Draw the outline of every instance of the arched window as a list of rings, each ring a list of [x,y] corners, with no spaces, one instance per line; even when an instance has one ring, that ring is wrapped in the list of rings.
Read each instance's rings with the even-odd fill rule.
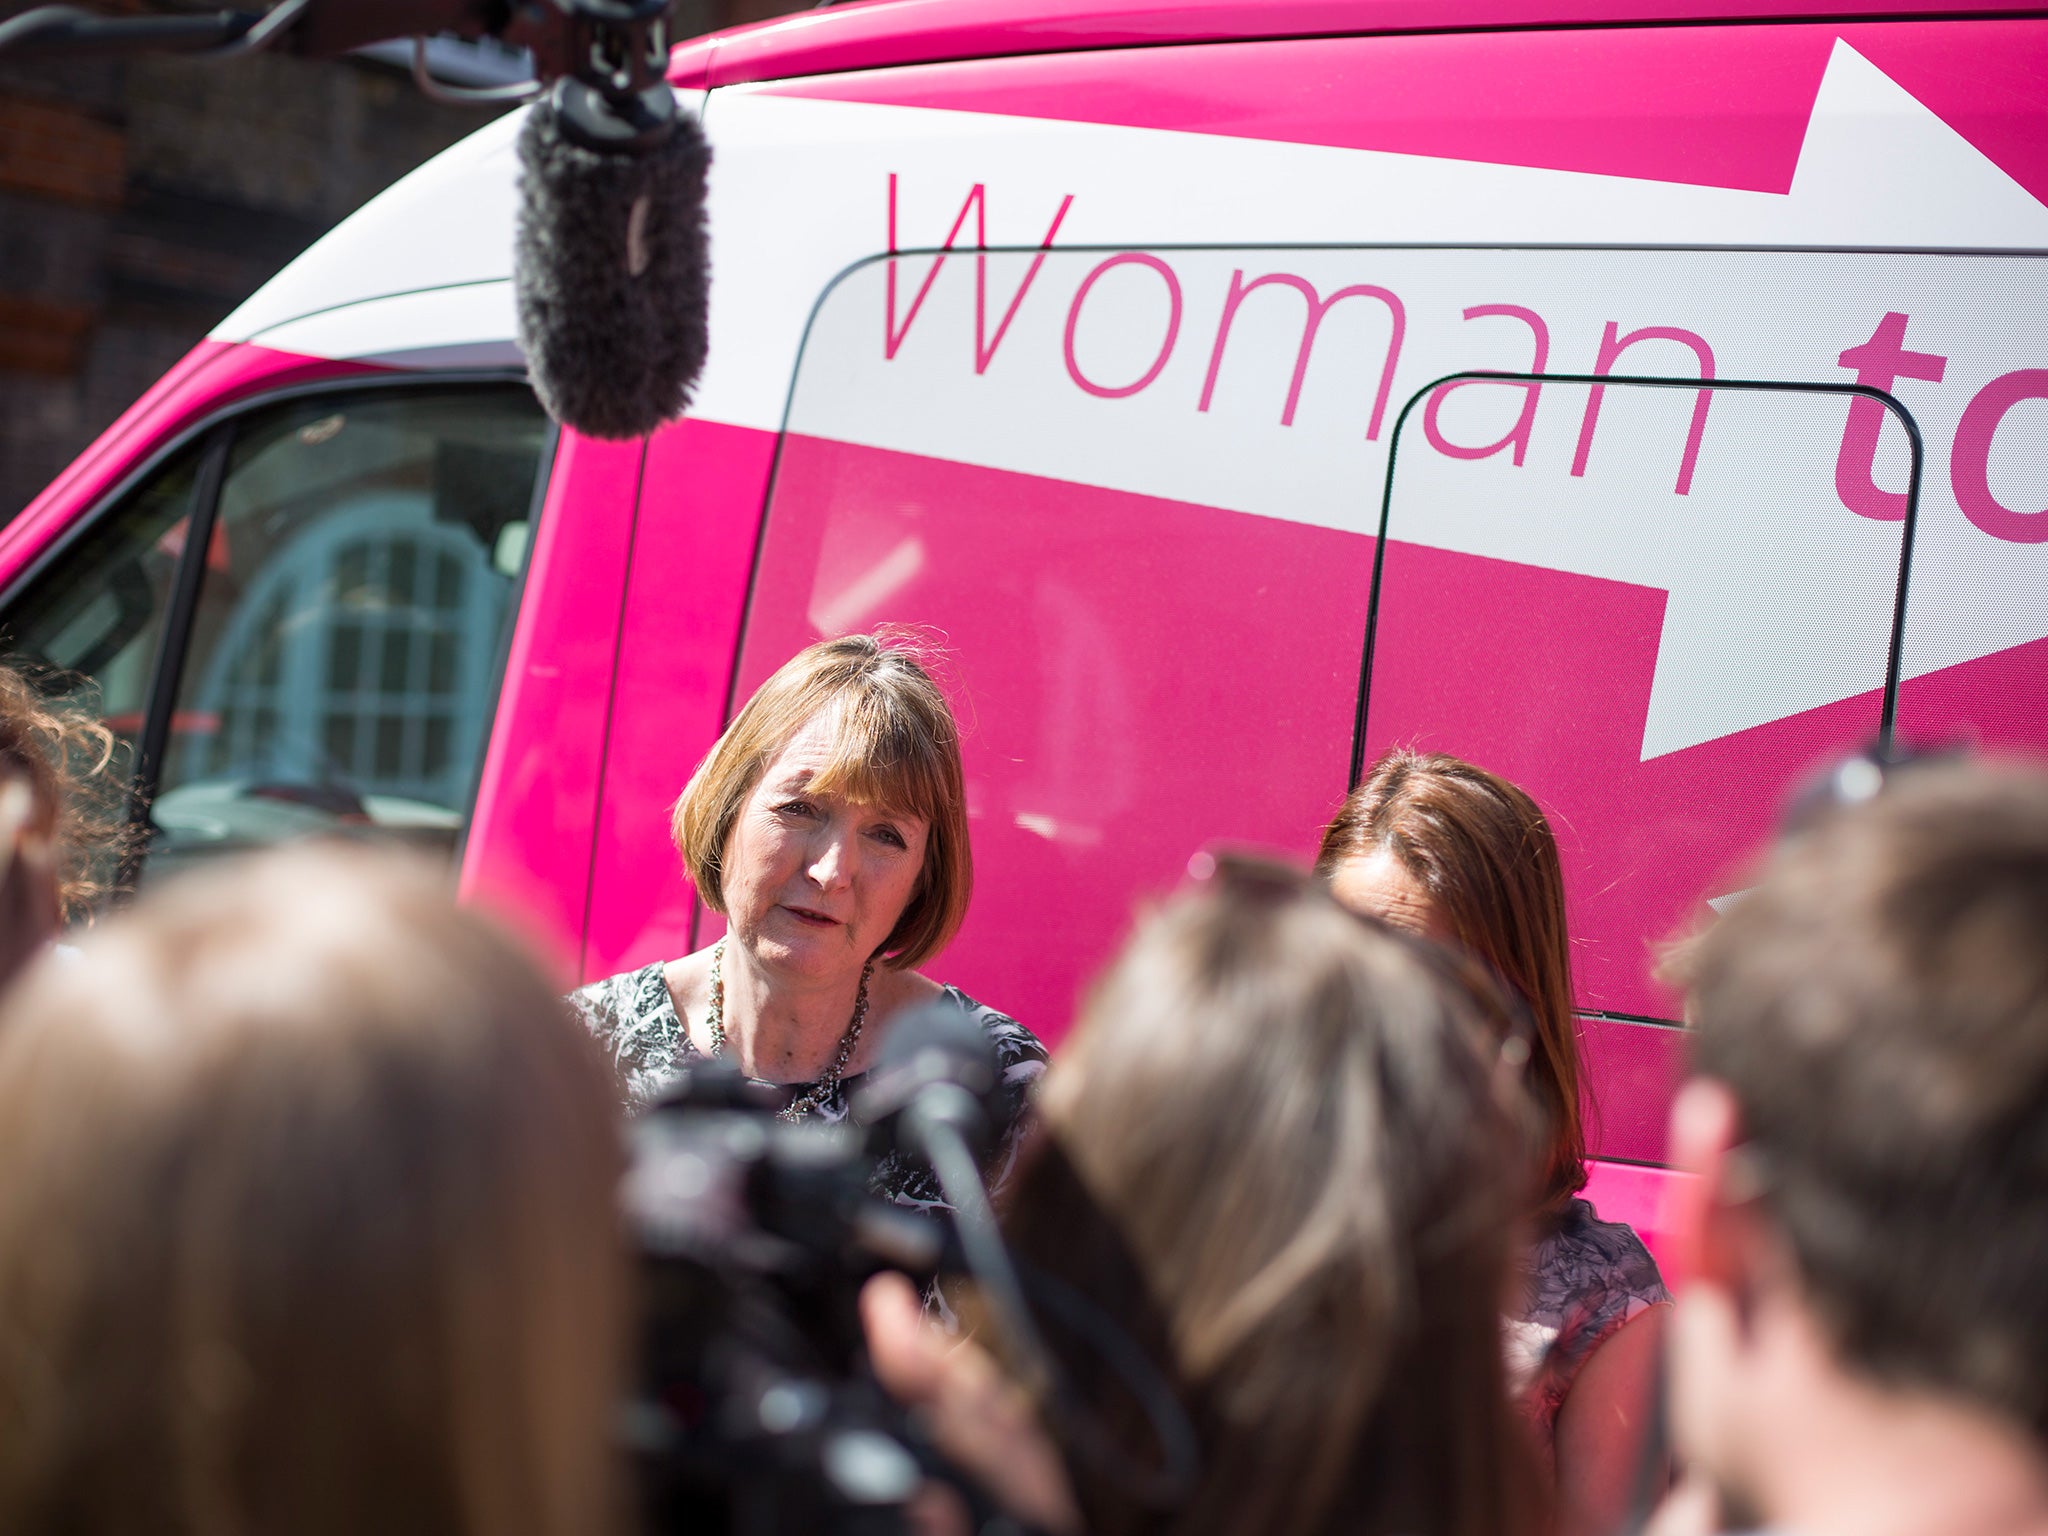
[[[228,623],[193,696],[196,715],[219,722],[211,738],[195,738],[182,779],[222,778],[402,798],[447,808],[460,804],[489,720],[491,676],[507,590],[469,530],[434,523],[424,496],[388,495],[354,502],[346,518],[328,518],[305,529],[262,567]]]

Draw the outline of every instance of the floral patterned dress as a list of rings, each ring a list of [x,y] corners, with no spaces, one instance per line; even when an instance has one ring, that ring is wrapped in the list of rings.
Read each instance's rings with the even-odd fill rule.
[[[1580,1369],[1602,1343],[1647,1308],[1670,1300],[1655,1261],[1632,1228],[1623,1223],[1601,1221],[1590,1202],[1573,1198],[1546,1229],[1525,1258],[1523,1311],[1505,1322],[1509,1383],[1534,1427],[1545,1455],[1553,1451],[1557,1416]]]
[[[614,1060],[630,1109],[647,1105],[703,1056],[683,1026],[666,983],[663,961],[587,985],[570,994],[569,1002]],[[1027,1123],[1029,1090],[1044,1071],[1048,1055],[1042,1043],[1019,1022],[949,986],[941,988],[944,1000],[967,1011],[985,1031],[995,1051],[1001,1082],[996,1146],[983,1168],[993,1191],[1007,1182]],[[892,1150],[878,1166],[870,1187],[896,1204],[919,1210],[948,1209],[930,1170]],[[827,1123],[844,1120],[865,1079],[865,1073],[845,1077],[809,1115]],[[776,1085],[791,1099],[808,1091],[813,1084]]]

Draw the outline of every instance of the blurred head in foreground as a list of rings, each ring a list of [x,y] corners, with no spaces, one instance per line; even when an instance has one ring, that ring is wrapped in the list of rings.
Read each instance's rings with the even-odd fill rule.
[[[1015,1178],[1005,1224],[1024,1259],[1086,1295],[1144,1348],[1176,1385],[1201,1447],[1194,1490],[1173,1510],[1153,1514],[1120,1483],[1099,1445],[1067,1448],[1080,1505],[1092,1536],[1128,1531],[1494,1535],[1521,1528],[1529,1513],[1503,1374],[1498,1321],[1524,1188],[1504,1171],[1530,1162],[1524,1133],[1478,1040],[1486,1031],[1448,966],[1402,935],[1350,916],[1305,878],[1241,873],[1230,866],[1147,921],[1092,996],[1081,1022],[1048,1073],[1039,1103],[1046,1134]],[[1086,1401],[1116,1403],[1120,1384],[1083,1340],[1070,1354]],[[1156,1468],[1160,1456],[1136,1413],[1107,1412],[1122,1457]],[[1088,1428],[1054,1423],[1070,1440]]]
[[[1779,844],[1753,891],[1680,962],[1693,997],[1695,1078],[1673,1108],[1673,1155],[1700,1176],[1684,1224],[1684,1286],[1672,1334],[1675,1425],[1681,1449],[1721,1486],[1737,1509],[1776,1524],[1818,1529],[1851,1509],[1888,1522],[1904,1507],[1930,1516],[1927,1528],[1970,1529],[1956,1498],[1999,1517],[2048,1518],[2048,997],[2048,777],[1953,765],[1904,770],[1870,803],[1824,815]]]
[[[442,877],[361,851],[294,849],[170,882],[87,937],[81,961],[43,960],[0,1012],[0,1528],[12,1532],[285,1532],[578,1536],[604,1528],[614,1501],[608,1415],[622,1381],[627,1265],[613,1200],[621,1159],[606,1069],[517,946],[481,918],[451,908]]]

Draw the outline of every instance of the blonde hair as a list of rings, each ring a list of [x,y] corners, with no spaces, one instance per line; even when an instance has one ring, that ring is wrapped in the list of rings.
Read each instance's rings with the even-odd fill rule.
[[[1350,916],[1312,887],[1277,896],[1220,885],[1178,898],[1146,923],[1094,993],[1038,1098],[1047,1137],[1015,1175],[1004,1224],[1023,1257],[1108,1310],[1175,1380],[1201,1444],[1198,1483],[1172,1516],[1145,1513],[1077,1458],[1077,1486],[1090,1532],[1124,1532],[1496,1536],[1537,1526],[1497,1336],[1524,1185],[1510,1171],[1526,1162],[1511,1110],[1474,1042],[1481,1028],[1445,970],[1423,963],[1410,940]]]
[[[972,868],[958,730],[951,709],[907,636],[857,635],[814,643],[783,665],[758,689],[694,772],[673,808],[672,837],[701,900],[713,911],[724,915],[724,859],[734,822],[771,761],[808,723],[829,720],[834,739],[827,766],[811,781],[813,789],[921,817],[929,824],[924,863],[914,895],[880,949],[890,967],[909,970],[945,947],[965,917],[972,889]]]
[[[480,917],[451,908],[440,876],[367,851],[298,847],[172,880],[85,938],[83,960],[50,955],[28,974],[0,1014],[0,1530],[114,1532],[580,1536],[607,1526],[618,1496],[607,1423],[623,1381],[629,1267],[613,1209],[622,1154],[605,1064],[516,945]]]

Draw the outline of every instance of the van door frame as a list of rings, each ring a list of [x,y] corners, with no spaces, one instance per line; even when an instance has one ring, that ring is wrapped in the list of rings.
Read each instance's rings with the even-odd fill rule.
[[[15,604],[84,543],[144,485],[195,444],[203,444],[187,512],[191,526],[173,578],[151,673],[144,715],[128,785],[128,826],[136,835],[122,861],[115,898],[132,891],[149,853],[147,832],[194,619],[204,583],[205,563],[238,424],[251,413],[321,396],[476,387],[532,386],[524,368],[428,370],[378,374],[347,372],[252,393],[207,411],[159,442],[28,561],[0,595],[0,630]],[[548,417],[529,507],[528,557],[559,449],[561,427]],[[493,662],[494,715],[501,696],[514,623],[508,619]],[[473,773],[454,862],[460,868],[473,816],[481,773]],[[509,612],[515,620],[525,593],[529,557],[512,589]],[[485,730],[479,753],[488,749],[490,732]]]

